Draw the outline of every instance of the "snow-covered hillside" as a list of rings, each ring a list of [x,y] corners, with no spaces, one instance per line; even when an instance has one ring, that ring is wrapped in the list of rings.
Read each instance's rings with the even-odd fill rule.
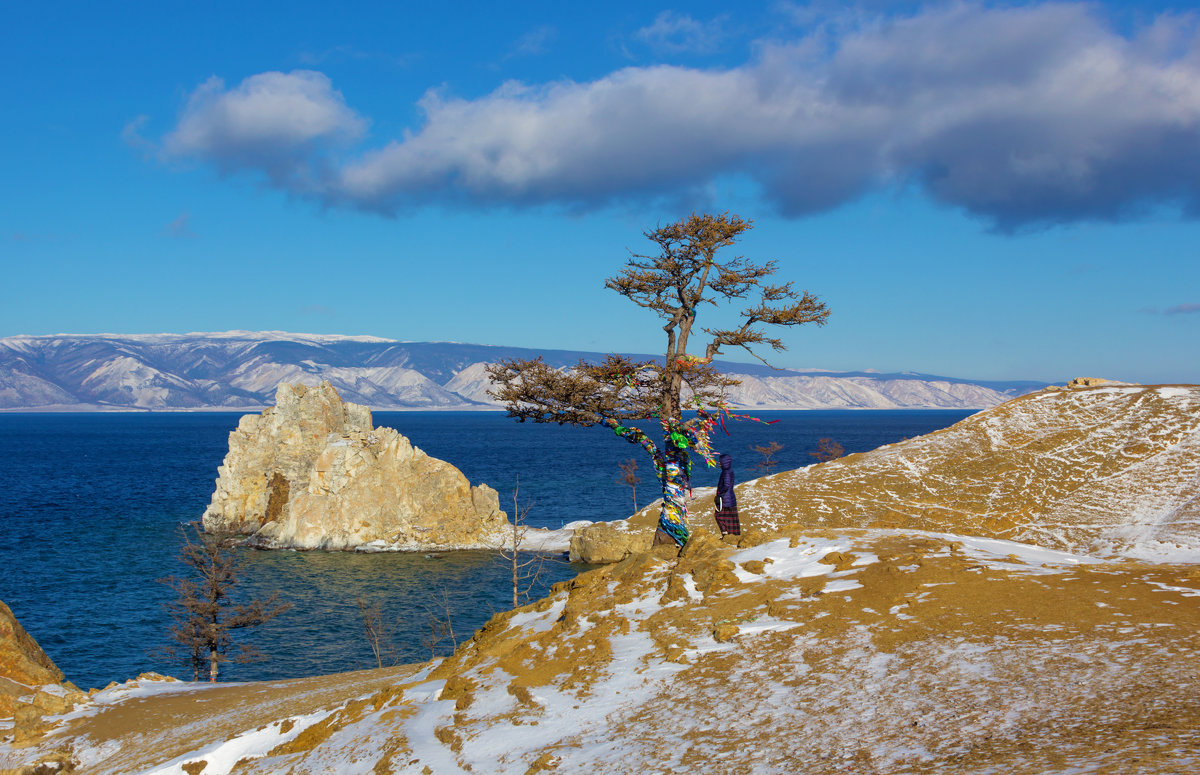
[[[1014,540],[1104,557],[1171,558],[1200,561],[1200,386],[1103,385],[1043,390],[973,415],[948,428],[869,451],[743,483],[736,490],[745,528],[772,535],[786,528],[888,528],[930,530]],[[573,550],[583,561],[612,561],[647,547],[658,507],[652,504],[626,522],[599,523],[576,534]],[[713,530],[711,514],[700,507],[691,517],[697,530]],[[705,503],[706,491],[696,490],[697,504]]]
[[[311,384],[328,379],[346,400],[380,409],[498,409],[487,393],[486,365],[504,358],[544,357],[552,366],[569,368],[581,359],[600,359],[601,354],[431,342],[413,343],[370,337],[231,331],[187,334],[18,336],[0,339],[0,409],[83,410],[128,409],[148,410],[257,409],[267,405],[281,382]],[[1020,382],[989,383],[914,374],[799,372],[769,369],[760,365],[721,362],[719,368],[743,381],[730,393],[734,405],[764,409],[867,408],[985,408],[1037,388],[1044,383]]]
[[[973,416],[947,429],[849,457],[745,483],[737,489],[744,533],[718,540],[702,507],[686,548],[649,547],[654,522],[634,519],[623,527],[644,537],[645,549],[554,586],[546,599],[497,615],[447,657],[417,665],[287,681],[217,686],[140,679],[84,697],[65,684],[35,687],[11,678],[15,719],[0,722],[0,770],[27,772],[265,775],[269,773],[714,773],[916,774],[1187,773],[1200,771],[1200,451],[1200,386],[1088,386],[1039,392]],[[696,506],[710,502],[711,490],[697,490]]]
[[[582,575],[532,606],[497,615],[450,657],[421,665],[283,682],[219,685],[141,681],[109,688],[62,716],[47,718],[44,731],[21,745],[0,744],[0,766],[41,772],[190,774],[543,773],[775,774],[812,773],[1184,773],[1200,766],[1200,606],[1200,573],[1187,566],[1112,564],[1017,543],[920,532],[853,530],[792,535],[735,549],[698,536],[678,558],[667,546]]]

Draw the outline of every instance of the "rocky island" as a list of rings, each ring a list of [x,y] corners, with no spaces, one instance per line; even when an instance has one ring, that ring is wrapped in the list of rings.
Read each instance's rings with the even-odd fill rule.
[[[206,532],[246,536],[246,543],[260,548],[417,550],[486,549],[501,546],[511,525],[500,507],[497,492],[485,484],[473,486],[455,466],[426,454],[393,428],[374,428],[369,407],[345,402],[328,381],[314,386],[279,384],[275,405],[259,414],[244,415],[229,439],[229,451],[219,471],[215,492],[202,520]]]

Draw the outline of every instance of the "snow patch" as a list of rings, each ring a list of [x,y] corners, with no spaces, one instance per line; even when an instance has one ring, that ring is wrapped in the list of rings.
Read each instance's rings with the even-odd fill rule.
[[[206,763],[203,772],[207,775],[227,775],[240,760],[260,758],[277,746],[293,739],[306,729],[346,706],[344,704],[335,708],[275,721],[263,728],[247,732],[225,741],[205,746],[152,769],[143,771],[143,775],[189,775],[182,767],[186,764],[202,760]],[[291,721],[291,725],[285,733],[281,728]]]
[[[1200,597],[1200,589],[1172,586],[1158,582],[1150,581],[1148,583],[1157,588],[1163,591],[1170,591],[1179,593],[1186,597]]]

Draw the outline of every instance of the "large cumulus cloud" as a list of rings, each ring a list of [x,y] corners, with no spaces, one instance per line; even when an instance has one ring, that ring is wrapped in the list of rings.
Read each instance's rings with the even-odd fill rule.
[[[332,159],[329,149],[360,136],[366,121],[347,107],[322,74],[307,72],[254,75],[232,90],[212,80],[195,93],[163,148],[170,155],[205,159],[225,169],[259,169],[274,185],[385,214],[435,200],[468,206],[556,204],[589,208],[632,199],[677,196],[725,175],[748,175],[783,214],[800,216],[837,206],[875,188],[910,185],[1001,226],[1123,217],[1162,201],[1181,205],[1190,216],[1200,215],[1200,56],[1195,19],[1164,16],[1130,34],[1119,33],[1089,5],[1050,4],[1013,8],[954,5],[760,44],[756,59],[736,68],[705,70],[672,66],[630,67],[591,82],[507,83],[480,99],[452,98],[431,90],[420,102],[425,122],[406,136]]]

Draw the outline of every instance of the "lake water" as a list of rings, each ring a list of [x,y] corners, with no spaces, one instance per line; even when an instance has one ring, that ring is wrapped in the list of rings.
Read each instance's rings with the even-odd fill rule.
[[[156,579],[185,572],[178,560],[179,525],[199,518],[210,500],[216,473],[240,413],[113,414],[0,414],[0,449],[6,474],[0,492],[0,597],[72,682],[86,688],[127,679],[148,669],[189,679],[190,671],[148,651],[168,644],[165,605],[174,594]],[[396,628],[395,651],[399,661],[416,661],[449,651],[450,643],[429,644],[429,612],[448,610],[459,641],[512,601],[507,570],[491,552],[459,552],[428,560],[423,554],[375,554],[238,550],[246,565],[234,597],[245,600],[278,589],[294,608],[265,626],[239,632],[240,639],[270,654],[269,661],[225,665],[221,677],[230,680],[263,680],[375,667],[355,600],[377,601]],[[623,518],[632,511],[631,489],[617,482],[619,462],[634,456],[640,466],[639,506],[657,497],[657,487],[644,453],[605,430],[518,423],[498,412],[375,412],[375,425],[395,427],[428,453],[453,463],[474,483],[486,482],[500,492],[502,508],[512,514],[512,492],[519,479],[521,504],[530,506],[529,523],[554,529],[569,521]],[[740,420],[713,441],[716,450],[733,454],[740,482],[752,478],[751,465],[762,458],[748,447],[775,441],[785,446],[776,456],[781,470],[807,465],[820,437],[831,437],[854,453],[949,426],[969,411],[764,411],[759,418],[780,420],[773,426]],[[552,562],[535,594],[579,571],[578,567]],[[696,486],[715,484],[716,473],[697,461],[692,478]]]

